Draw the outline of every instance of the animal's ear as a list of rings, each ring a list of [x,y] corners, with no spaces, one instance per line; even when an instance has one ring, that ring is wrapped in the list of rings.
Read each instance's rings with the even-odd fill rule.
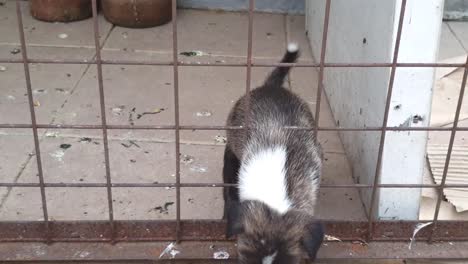
[[[236,201],[237,202],[233,202],[229,203],[229,205],[227,209],[227,225],[226,234],[227,238],[229,238],[235,235],[237,235],[244,232],[244,228],[242,218],[242,208],[241,203]]]
[[[324,232],[324,228],[321,222],[314,220],[310,222],[309,222],[306,226],[304,234],[302,238],[302,242],[303,246],[307,253],[311,261],[315,261],[317,253],[324,239],[325,234]]]

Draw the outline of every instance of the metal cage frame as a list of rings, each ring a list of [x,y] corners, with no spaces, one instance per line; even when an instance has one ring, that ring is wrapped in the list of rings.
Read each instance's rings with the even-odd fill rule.
[[[20,261],[57,261],[61,259],[95,261],[148,261],[155,260],[168,241],[184,241],[179,246],[185,249],[180,258],[191,259],[202,259],[211,258],[208,246],[214,240],[235,256],[235,248],[232,242],[227,242],[224,233],[225,222],[218,220],[181,220],[180,189],[186,187],[233,187],[233,184],[213,183],[180,183],[180,130],[215,130],[246,129],[242,127],[212,126],[191,126],[181,125],[179,119],[179,96],[178,67],[202,67],[206,66],[227,67],[246,67],[246,93],[250,92],[252,67],[292,66],[318,68],[319,75],[315,119],[319,123],[324,74],[325,68],[340,67],[366,68],[370,67],[391,68],[383,120],[381,127],[352,128],[340,127],[288,127],[286,129],[304,129],[318,133],[322,131],[380,131],[380,138],[374,184],[342,184],[338,185],[322,184],[320,188],[354,188],[371,190],[371,200],[367,221],[356,222],[342,221],[325,221],[327,233],[340,238],[343,242],[329,242],[318,256],[322,258],[347,259],[352,258],[432,258],[453,259],[468,258],[468,233],[468,221],[443,221],[438,219],[444,188],[468,188],[468,184],[445,184],[455,138],[457,131],[468,131],[468,127],[459,127],[458,125],[468,74],[468,56],[465,63],[398,63],[398,57],[407,0],[402,0],[392,61],[373,63],[327,63],[325,59],[330,12],[331,0],[323,0],[326,4],[320,58],[318,63],[257,63],[252,60],[252,42],[255,0],[249,0],[248,15],[248,36],[247,59],[245,63],[198,63],[183,62],[178,59],[177,10],[176,0],[172,0],[172,10],[173,60],[164,62],[154,61],[107,60],[101,59],[101,48],[99,38],[97,0],[92,0],[95,58],[90,60],[29,59],[27,52],[20,1],[16,0],[16,11],[23,59],[0,59],[2,63],[23,63],[31,120],[31,124],[0,124],[0,128],[23,128],[32,129],[38,170],[39,183],[10,183],[0,182],[0,187],[40,187],[43,221],[17,222],[0,222],[0,260]],[[156,65],[173,66],[175,115],[173,125],[108,125],[106,119],[102,65]],[[36,120],[29,67],[30,63],[55,64],[78,64],[97,65],[101,125],[60,125],[38,124]],[[464,72],[452,127],[388,127],[388,118],[396,70],[402,67],[464,67]],[[151,130],[175,130],[175,145],[176,183],[112,183],[110,172],[108,141],[108,129]],[[106,183],[45,183],[43,174],[38,129],[102,129],[106,174]],[[441,184],[378,184],[384,146],[387,131],[450,131],[450,139]],[[431,226],[419,232],[416,239],[429,242],[446,241],[442,244],[432,243],[418,243],[418,252],[407,250],[407,242],[411,237],[415,225],[425,221],[377,221],[372,218],[378,188],[436,188],[439,194]],[[176,187],[176,219],[172,221],[114,221],[112,190],[120,187]],[[51,221],[49,217],[45,189],[56,187],[107,188],[108,221]],[[27,247],[25,242],[30,242],[39,247],[54,249],[40,259],[34,257],[19,259],[17,254]],[[94,257],[73,258],[59,252],[86,247],[93,242]],[[118,242],[125,247],[124,254],[111,245]],[[444,250],[434,251],[435,246]],[[143,243],[124,243],[137,241]]]

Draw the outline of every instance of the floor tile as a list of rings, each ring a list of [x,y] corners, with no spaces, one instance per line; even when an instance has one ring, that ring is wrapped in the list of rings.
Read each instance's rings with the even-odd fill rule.
[[[40,145],[42,166],[43,170],[44,181],[48,183],[105,183],[105,168],[102,141],[100,138],[90,141],[83,138],[63,138],[51,136],[45,136],[41,141]],[[36,172],[37,163],[34,158],[28,165],[19,179],[19,182],[38,182],[38,176]]]
[[[172,125],[174,120],[173,93],[172,88],[173,84],[171,68],[162,66],[158,67],[144,66],[118,66],[111,65],[103,67],[103,80],[107,123],[114,125]],[[96,67],[92,65],[63,109],[58,113],[55,123],[60,124],[100,124],[101,120],[98,83]]]
[[[466,22],[462,21],[458,21],[456,22],[447,22],[448,26],[451,28],[455,35],[460,41],[466,53],[468,50],[468,30]]]
[[[464,55],[466,52],[461,44],[457,38],[450,29],[447,22],[443,22],[442,25],[441,38],[440,40],[438,60],[443,60]]]
[[[48,124],[52,121],[62,105],[73,92],[76,84],[78,83],[85,68],[83,65],[68,65],[46,64],[30,64],[31,87],[33,92],[33,98],[35,106],[36,118],[37,122],[41,124]],[[0,81],[2,84],[2,95],[0,98],[0,111],[3,113],[0,116],[0,123],[31,123],[24,70],[23,64],[8,64],[5,72],[0,72]]]
[[[114,208],[116,220],[158,220],[156,219],[174,220],[176,216],[176,198],[175,189],[161,188],[114,188],[113,190]]]
[[[18,134],[11,130],[0,130],[0,160],[2,161],[0,164],[0,181],[6,183],[14,183],[23,171],[25,166],[33,159],[35,159],[34,150],[34,144],[32,136],[24,135],[20,135],[30,132],[30,130],[20,129]],[[33,171],[37,171],[37,167],[36,169]]]
[[[39,221],[44,219],[42,210],[40,190],[39,188],[28,188],[16,187],[12,188],[8,196],[0,207],[0,219],[3,221]]]
[[[95,46],[94,42],[93,19],[89,19],[67,23],[52,23],[39,21],[33,18],[29,12],[29,5],[25,2],[21,2],[26,43],[29,46],[61,47],[68,51],[60,55],[61,59],[70,58],[74,57],[73,53],[78,48],[84,48],[88,49],[87,56],[95,52],[91,49]],[[0,42],[0,44],[19,44],[19,37],[15,3],[9,0],[0,10],[0,17],[8,26],[0,28],[0,35],[5,36]],[[98,18],[101,44],[105,39],[113,26],[106,21],[101,14]],[[37,53],[32,53],[30,58],[48,58],[45,54]]]
[[[204,54],[209,54],[217,56],[228,55],[225,61],[236,60],[236,57],[246,57],[248,30],[248,16],[243,13],[236,13],[192,10],[178,10],[178,52],[200,51]],[[142,29],[130,30],[126,28],[116,27],[111,34],[107,43],[104,48],[113,50],[132,51],[155,51],[155,54],[160,54],[162,58],[167,58],[167,54],[172,54],[172,23],[149,29]],[[253,56],[258,58],[267,57],[281,57],[285,47],[285,38],[284,19],[282,15],[263,14],[257,13],[254,20]],[[190,59],[180,54],[179,59]]]

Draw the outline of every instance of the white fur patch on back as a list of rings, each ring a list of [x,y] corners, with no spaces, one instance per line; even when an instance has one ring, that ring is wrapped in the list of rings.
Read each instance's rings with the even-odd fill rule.
[[[246,160],[242,162],[239,174],[239,192],[241,201],[250,200],[254,200],[262,202],[271,208],[282,214],[286,213],[292,205],[288,198],[286,185],[285,172],[286,157],[287,156],[285,147],[279,146],[274,148],[264,149],[259,151]]]
[[[277,254],[277,252],[274,252],[274,253],[270,255],[263,258],[262,263],[263,264],[272,264]]]

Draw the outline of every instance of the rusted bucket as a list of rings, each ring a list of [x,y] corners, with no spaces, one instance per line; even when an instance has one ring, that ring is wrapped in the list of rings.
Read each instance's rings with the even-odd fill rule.
[[[102,10],[106,19],[113,24],[120,26],[134,28],[141,28],[158,26],[167,23],[172,20],[171,0],[101,0]]]
[[[32,16],[37,19],[42,21],[53,22],[69,22],[86,19],[92,16],[92,4],[91,0],[30,0],[30,11]]]

